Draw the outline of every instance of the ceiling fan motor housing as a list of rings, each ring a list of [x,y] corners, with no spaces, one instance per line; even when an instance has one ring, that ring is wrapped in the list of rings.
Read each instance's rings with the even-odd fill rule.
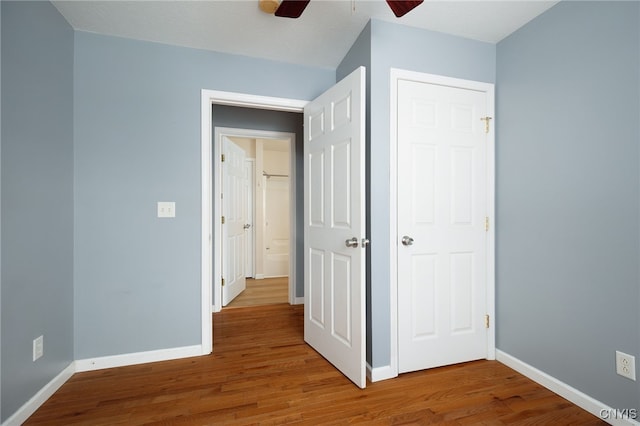
[[[269,14],[273,14],[278,8],[280,4],[280,0],[259,0],[259,6],[262,11]]]

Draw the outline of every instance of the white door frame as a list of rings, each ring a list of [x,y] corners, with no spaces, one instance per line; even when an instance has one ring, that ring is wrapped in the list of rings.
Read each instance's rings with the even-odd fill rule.
[[[290,165],[289,180],[290,214],[289,285],[288,293],[290,305],[295,303],[296,252],[295,248],[296,238],[296,194],[295,147],[295,133],[235,128],[218,127],[214,128],[213,150],[213,159],[219,159],[222,153],[221,144],[222,137],[234,137],[254,139],[289,139]],[[213,277],[222,277],[222,238],[215,238],[213,245],[215,256],[213,264]],[[214,236],[222,236],[221,221],[222,214],[221,203],[216,203],[213,207]],[[220,279],[213,279],[215,302],[212,308],[214,312],[219,312],[222,308],[222,287]],[[218,167],[215,174],[213,193],[213,199],[220,200],[222,191],[222,169]]]
[[[213,126],[212,121],[212,104],[302,113],[308,101],[294,99],[271,97],[202,89],[201,94],[201,330],[202,354],[210,354],[213,348],[212,329],[212,300],[214,268],[213,261],[213,237],[212,220],[213,216],[212,189],[212,177],[213,173],[212,156]],[[220,234],[220,229],[216,229],[216,235]],[[217,221],[216,228],[220,227]]]
[[[494,85],[490,83],[479,82],[391,68],[390,73],[390,209],[390,293],[389,297],[390,307],[390,370],[382,372],[380,377],[372,377],[372,381],[380,380],[398,376],[398,267],[397,263],[398,255],[398,235],[397,208],[398,202],[397,183],[397,90],[398,80],[409,80],[424,83],[454,87],[470,90],[485,92],[488,100],[487,115],[495,118],[494,93]],[[487,214],[491,225],[487,234],[487,294],[486,307],[491,318],[487,344],[487,359],[495,359],[495,217],[495,137],[494,128],[495,120],[492,120],[487,138]]]

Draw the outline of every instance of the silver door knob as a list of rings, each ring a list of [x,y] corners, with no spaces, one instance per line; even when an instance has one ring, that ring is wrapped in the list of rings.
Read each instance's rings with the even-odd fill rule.
[[[249,229],[251,226],[251,224],[245,224],[243,227],[243,229]]]
[[[345,242],[346,247],[354,248],[358,247],[359,243],[357,238],[356,237],[352,237],[354,238],[348,239]]]
[[[402,239],[402,244],[406,246],[410,246],[413,245],[414,239],[408,236],[403,236]]]
[[[362,238],[361,243],[362,248],[363,248],[367,247],[370,243],[370,240],[366,238]]]

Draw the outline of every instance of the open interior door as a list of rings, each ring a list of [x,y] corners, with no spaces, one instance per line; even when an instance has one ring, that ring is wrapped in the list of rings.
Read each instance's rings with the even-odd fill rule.
[[[223,220],[222,228],[223,248],[222,253],[223,269],[222,305],[225,306],[229,303],[246,288],[245,266],[246,248],[246,228],[247,220],[246,215],[247,209],[246,205],[247,199],[246,192],[247,188],[245,170],[245,151],[225,136],[223,136],[223,150],[224,160],[222,164],[222,174],[223,196],[222,202]]]
[[[365,249],[368,243],[365,234],[365,67],[360,67],[305,107],[304,116],[305,129],[304,140],[304,219],[305,307],[304,340],[362,389],[366,386],[365,353]]]

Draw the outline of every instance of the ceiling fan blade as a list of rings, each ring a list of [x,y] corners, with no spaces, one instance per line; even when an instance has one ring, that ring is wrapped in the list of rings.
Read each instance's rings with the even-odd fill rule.
[[[296,18],[300,17],[310,0],[282,0],[278,8],[275,12],[275,15],[281,17]]]
[[[425,0],[409,0],[405,1],[401,0],[386,0],[396,17],[401,17],[412,10],[423,2]]]

